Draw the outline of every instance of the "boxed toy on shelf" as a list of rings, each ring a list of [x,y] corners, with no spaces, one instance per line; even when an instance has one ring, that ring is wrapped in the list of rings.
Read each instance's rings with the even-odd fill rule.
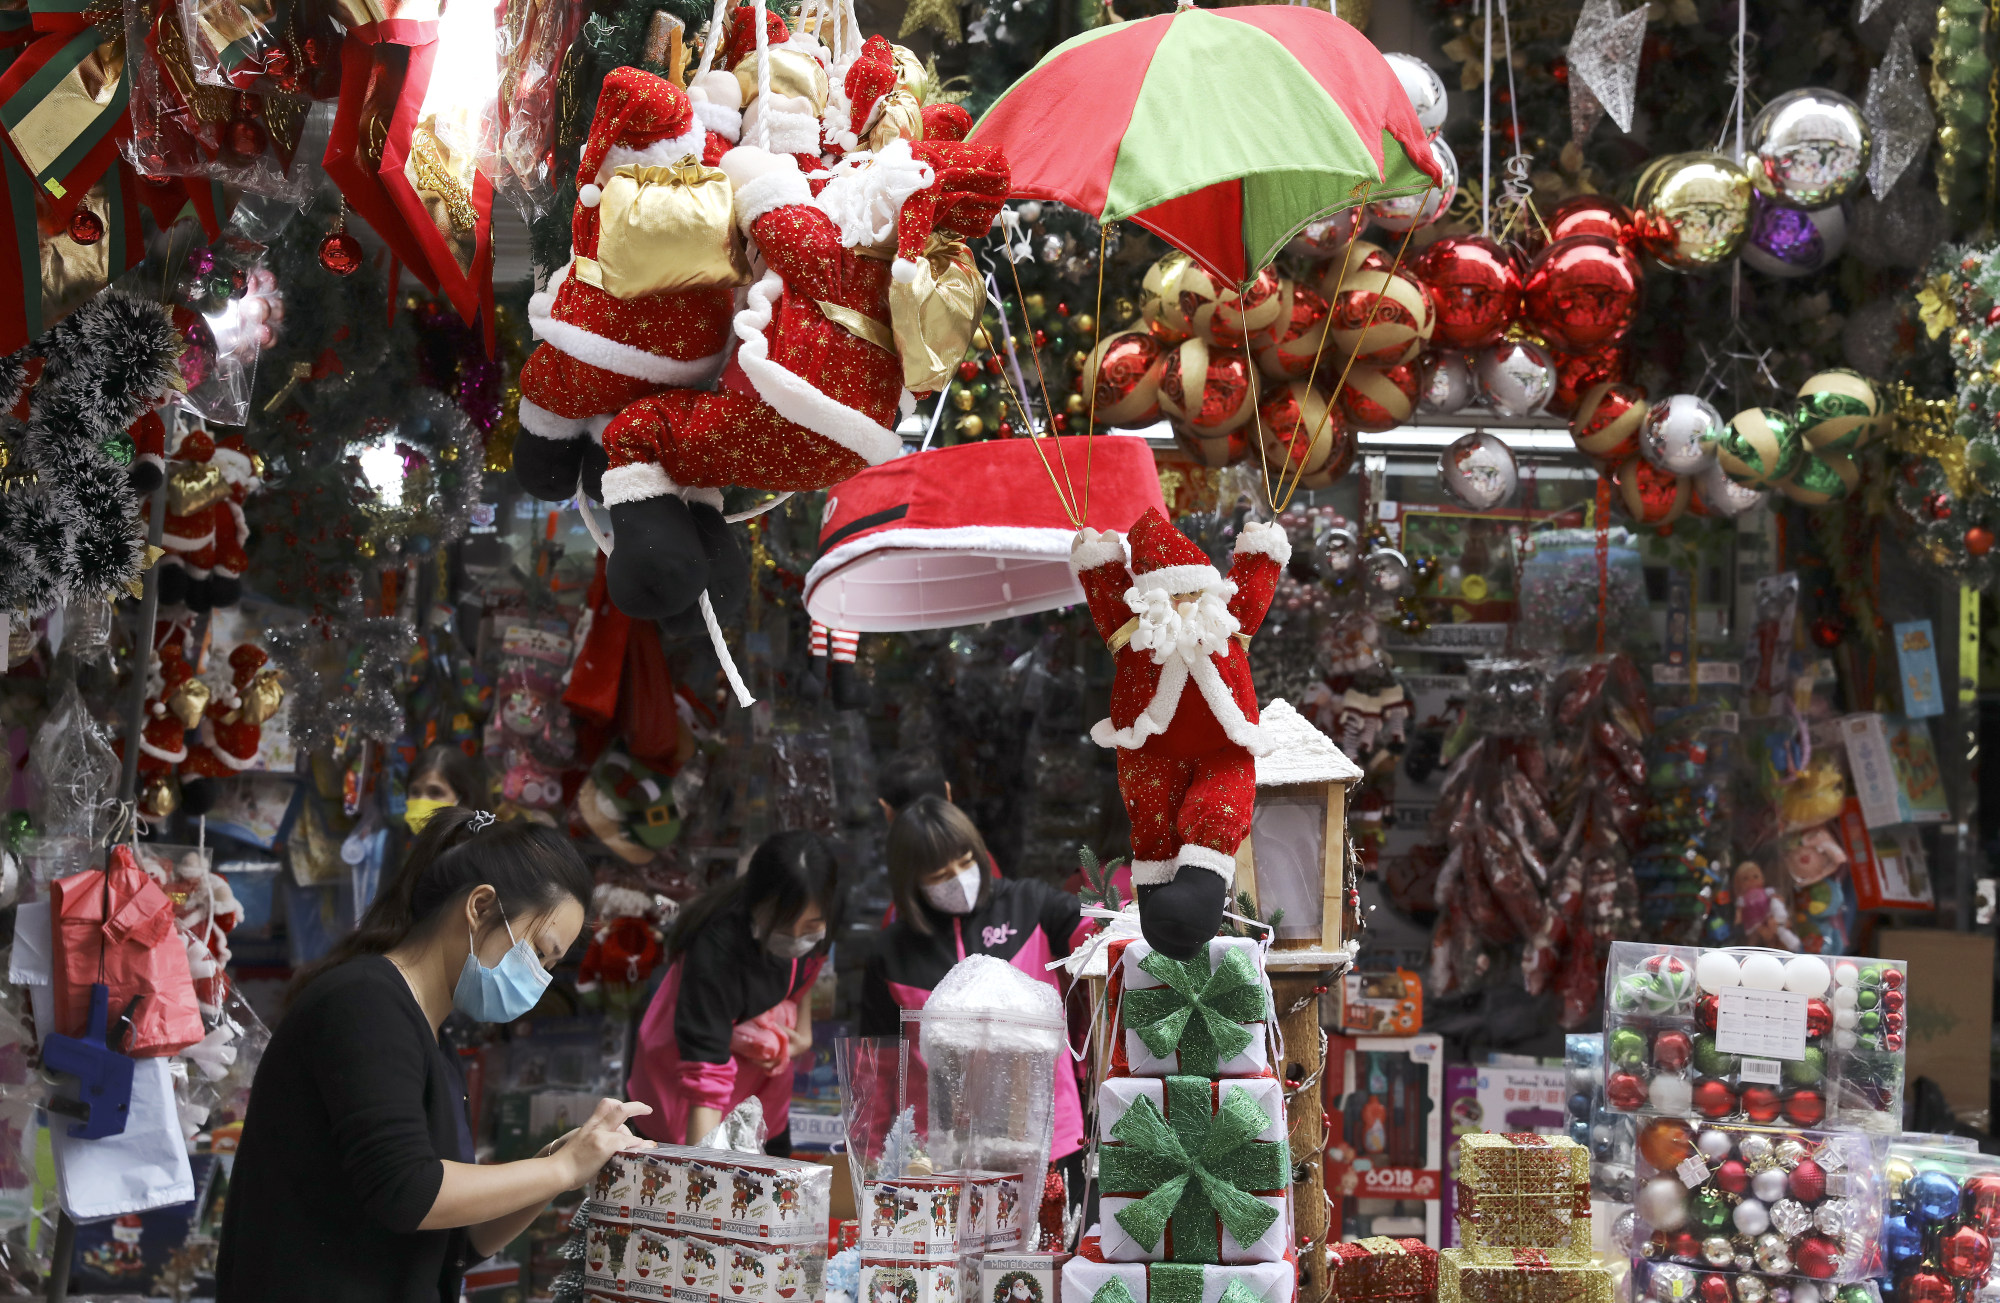
[[[1906,1014],[1905,967],[1900,961],[1807,955],[1739,948],[1713,949],[1614,942],[1606,975],[1606,1106],[1616,1112],[1702,1117],[1708,1121],[1840,1127],[1886,1134],[1901,1126]]]

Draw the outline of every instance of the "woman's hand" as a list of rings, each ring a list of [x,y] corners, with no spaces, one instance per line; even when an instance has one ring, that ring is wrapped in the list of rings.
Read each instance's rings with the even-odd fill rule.
[[[812,1047],[812,1025],[809,1010],[801,1007],[797,1020],[789,1033],[789,1058],[795,1059],[810,1052]]]
[[[561,1166],[566,1190],[584,1186],[613,1155],[626,1149],[646,1146],[648,1142],[627,1129],[625,1122],[632,1117],[652,1114],[649,1104],[602,1099],[590,1118],[560,1141],[552,1156]]]

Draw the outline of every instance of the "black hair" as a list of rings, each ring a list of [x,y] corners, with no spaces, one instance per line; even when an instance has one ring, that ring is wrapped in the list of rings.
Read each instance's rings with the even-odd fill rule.
[[[288,992],[288,999],[295,997],[319,975],[342,962],[361,955],[383,954],[439,925],[468,894],[482,884],[494,888],[503,915],[517,924],[570,898],[589,912],[593,875],[568,838],[559,831],[531,821],[495,822],[489,813],[451,806],[434,815],[415,838],[401,868],[383,885],[356,929],[334,945],[325,958],[299,971]],[[487,926],[498,926],[499,913]]]
[[[982,869],[975,911],[989,900],[993,858],[975,824],[960,808],[938,795],[923,795],[898,812],[887,837],[886,852],[890,881],[898,916],[923,936],[932,932],[929,914],[934,913],[921,892],[922,878],[970,853]]]
[[[881,798],[893,811],[900,812],[918,798],[927,795],[948,800],[946,781],[936,757],[927,750],[914,749],[898,752],[881,766],[878,776],[878,790]]]
[[[488,784],[483,764],[456,746],[444,744],[438,744],[424,749],[410,769],[406,790],[424,776],[436,773],[451,788],[462,806],[477,807],[484,804],[488,796]]]
[[[774,834],[759,845],[744,872],[708,889],[678,913],[665,945],[670,959],[683,953],[697,934],[724,910],[740,902],[748,902],[752,909],[765,911],[752,922],[768,929],[789,927],[811,905],[816,905],[827,920],[830,935],[834,918],[839,873],[834,859],[819,837],[808,831],[788,831]]]

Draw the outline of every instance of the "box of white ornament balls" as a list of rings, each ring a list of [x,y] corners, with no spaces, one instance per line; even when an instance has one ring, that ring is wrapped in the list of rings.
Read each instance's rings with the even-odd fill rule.
[[[1650,1117],[1638,1123],[1634,1245],[1648,1261],[1680,1263],[1701,1272],[1796,1274],[1815,1280],[1854,1281],[1874,1273],[1886,1183],[1875,1141],[1859,1133],[1692,1122],[1682,1118]]]
[[[1748,948],[1706,949],[1618,941],[1612,948],[1606,976],[1606,1107],[1615,1112],[1662,1114],[1714,1121],[1856,1129],[1885,1133],[1901,1130],[1907,972],[1899,961],[1789,954]]]

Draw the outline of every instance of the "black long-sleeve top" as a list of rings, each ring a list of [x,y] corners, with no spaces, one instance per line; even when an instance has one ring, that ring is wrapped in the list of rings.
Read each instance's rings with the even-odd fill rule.
[[[1081,915],[1080,898],[1038,879],[991,878],[986,903],[969,916],[946,915],[920,900],[917,904],[931,930],[927,936],[901,918],[889,922],[865,970],[859,1009],[859,1036],[892,1036],[900,1034],[900,1012],[909,1000],[898,997],[895,990],[930,992],[958,961],[968,955],[981,953],[1012,961],[1025,944],[1045,943],[1049,959],[1068,955]]]
[[[362,956],[341,964],[312,981],[282,1019],[256,1072],[227,1198],[217,1273],[217,1303],[455,1303],[470,1241],[463,1230],[418,1230],[442,1187],[444,1159],[469,1160],[460,1150],[465,1101],[462,1083],[400,972],[382,956]]]

